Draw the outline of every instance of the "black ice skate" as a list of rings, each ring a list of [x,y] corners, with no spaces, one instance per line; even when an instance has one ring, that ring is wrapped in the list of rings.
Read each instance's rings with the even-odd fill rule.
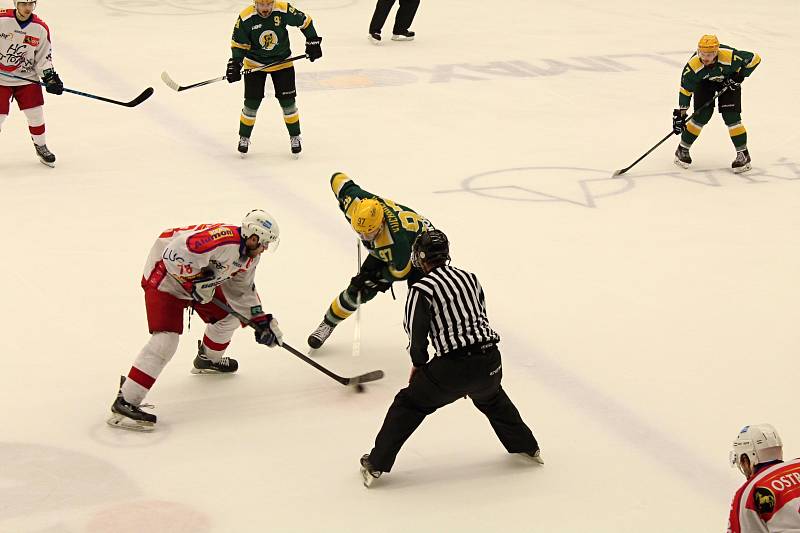
[[[541,454],[540,450],[538,448],[532,452],[522,452],[518,454],[531,462],[538,464],[544,464]]]
[[[318,327],[308,338],[308,344],[313,349],[319,349],[331,334],[335,326],[332,326],[323,320]]]
[[[731,166],[734,173],[742,173],[751,170],[751,159],[748,150],[744,149],[745,150],[737,151],[736,159],[732,162]]]
[[[692,162],[692,160],[689,153],[689,149],[681,145],[679,145],[675,153],[675,158],[674,163],[678,166],[682,168],[688,169]]]
[[[245,157],[248,152],[249,147],[250,143],[250,139],[248,137],[240,136],[238,146],[238,150],[242,156],[240,157]]]
[[[40,145],[34,144],[36,152],[41,162],[46,165],[50,167],[54,167],[56,159],[55,155],[48,149],[46,145]]]
[[[381,34],[376,32],[377,33],[370,33],[368,37],[369,41],[373,44],[376,45],[380,45],[381,43]]]
[[[205,348],[200,340],[198,342],[198,353],[194,360],[191,373],[195,374],[230,373],[235,373],[238,369],[238,362],[234,359],[227,357],[222,357],[219,362],[215,362],[206,357],[205,352]]]
[[[363,483],[365,487],[369,488],[373,481],[381,476],[382,472],[375,469],[372,465],[369,460],[369,454],[366,454],[361,457],[360,462],[361,466],[360,470],[362,477]]]
[[[125,376],[121,376],[120,385],[120,389],[114,402],[111,407],[112,416],[106,422],[113,427],[137,431],[142,431],[146,432],[153,431],[157,418],[155,415],[141,411],[143,407],[153,407],[150,405],[134,405],[126,401],[122,394],[121,387],[125,380]]]
[[[394,41],[413,41],[415,36],[415,32],[407,30],[399,34],[393,34],[391,39]]]
[[[302,151],[301,138],[298,134],[297,136],[291,136],[290,139],[291,151],[293,158],[298,159],[301,151]]]

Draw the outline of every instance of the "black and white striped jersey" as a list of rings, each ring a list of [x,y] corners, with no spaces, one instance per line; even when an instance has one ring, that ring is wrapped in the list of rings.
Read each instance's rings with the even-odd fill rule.
[[[426,363],[429,358],[427,350],[429,336],[438,356],[477,344],[499,341],[499,335],[489,327],[483,290],[475,274],[448,265],[439,267],[428,273],[409,289],[405,311],[404,327],[409,337],[408,349],[415,367]]]

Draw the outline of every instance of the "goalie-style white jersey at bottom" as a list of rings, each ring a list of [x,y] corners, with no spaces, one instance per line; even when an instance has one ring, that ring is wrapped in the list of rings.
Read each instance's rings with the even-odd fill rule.
[[[777,463],[767,467],[759,472],[739,489],[733,499],[729,521],[728,533],[800,533],[800,458],[791,461]]]
[[[199,290],[209,291],[221,285],[230,305],[239,313],[250,316],[252,309],[260,306],[260,300],[254,285],[255,270],[260,257],[249,258],[244,252],[243,240],[238,226],[219,224],[201,224],[187,227],[166,230],[159,237],[151,249],[144,269],[142,286],[168,293],[180,299],[191,300],[192,284]]]

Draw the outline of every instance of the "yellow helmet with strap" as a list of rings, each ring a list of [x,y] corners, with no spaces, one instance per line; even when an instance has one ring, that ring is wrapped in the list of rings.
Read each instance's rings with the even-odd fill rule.
[[[720,44],[718,39],[716,35],[707,34],[701,37],[698,43],[698,52],[702,52],[711,53],[719,51]]]

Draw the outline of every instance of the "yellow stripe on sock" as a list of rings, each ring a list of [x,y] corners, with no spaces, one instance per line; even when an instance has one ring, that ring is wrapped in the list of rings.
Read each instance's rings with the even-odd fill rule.
[[[702,129],[702,126],[697,125],[694,121],[689,121],[686,125],[686,129],[692,134],[698,137]]]
[[[348,311],[342,308],[338,301],[338,296],[331,304],[331,309],[332,313],[343,320],[349,317],[353,313],[350,311]]]
[[[246,116],[242,114],[241,116],[240,114],[240,122],[246,126],[254,126],[255,122],[255,118],[251,118]]]
[[[732,138],[733,137],[746,133],[746,129],[745,128],[742,124],[739,124],[734,126],[729,127],[729,134]]]
[[[284,115],[284,120],[286,124],[293,124],[298,122],[299,120],[299,115],[300,114],[297,113],[290,115]]]

